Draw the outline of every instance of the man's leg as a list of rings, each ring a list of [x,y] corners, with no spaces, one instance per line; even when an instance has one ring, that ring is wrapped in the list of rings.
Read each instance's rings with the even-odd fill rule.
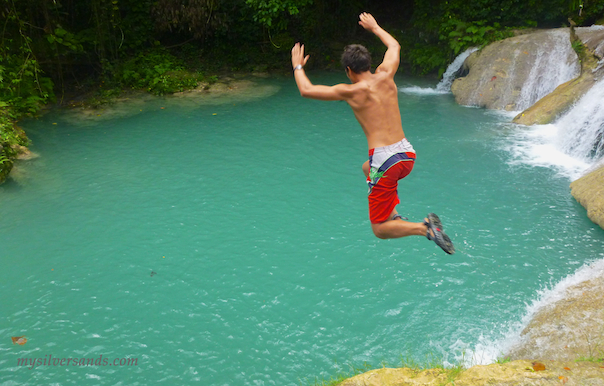
[[[414,223],[405,221],[399,218],[393,219],[397,212],[395,208],[390,215],[387,221],[381,223],[371,224],[374,233],[376,237],[383,239],[399,238],[413,235],[422,236],[426,236],[428,228],[424,223]],[[369,161],[367,161],[362,165],[362,169],[366,177],[369,177],[370,168]]]
[[[399,238],[409,236],[426,236],[428,228],[424,223],[417,223],[405,221],[399,218],[393,219],[394,215],[398,214],[394,209],[388,220],[381,223],[371,224],[375,236],[381,239]]]

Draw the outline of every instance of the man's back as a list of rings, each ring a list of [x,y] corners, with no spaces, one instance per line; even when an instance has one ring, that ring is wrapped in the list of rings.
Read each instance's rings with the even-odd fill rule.
[[[368,71],[358,75],[360,80],[354,84],[354,88],[351,97],[346,100],[353,110],[356,117],[362,127],[367,138],[368,148],[373,148],[385,146],[401,141],[405,136],[402,126],[398,100],[398,91],[392,76],[387,71],[382,71],[378,69],[374,74]]]

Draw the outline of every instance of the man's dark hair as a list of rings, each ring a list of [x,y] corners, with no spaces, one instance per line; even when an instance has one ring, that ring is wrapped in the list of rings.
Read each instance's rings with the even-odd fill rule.
[[[371,66],[371,55],[368,50],[364,46],[357,44],[353,44],[345,47],[341,58],[341,62],[344,68],[350,67],[349,68],[356,73],[361,73],[370,70]]]

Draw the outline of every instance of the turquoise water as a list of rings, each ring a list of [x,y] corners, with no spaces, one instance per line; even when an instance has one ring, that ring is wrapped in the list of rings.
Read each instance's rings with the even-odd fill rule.
[[[451,95],[401,95],[400,102],[406,134],[419,155],[414,171],[400,186],[400,213],[418,222],[430,211],[439,214],[458,251],[451,257],[423,237],[381,241],[372,235],[367,217],[366,186],[360,167],[367,157],[366,141],[348,106],[342,102],[323,102],[301,99],[291,78],[258,80],[260,87],[219,98],[154,98],[120,103],[118,112],[104,111],[84,119],[70,112],[55,112],[23,124],[39,157],[19,164],[11,180],[0,186],[0,257],[4,268],[0,273],[0,385],[173,384],[234,385],[305,385],[367,362],[370,366],[399,365],[401,355],[421,361],[434,353],[451,363],[469,355],[478,363],[491,361],[519,324],[538,292],[571,275],[587,262],[604,259],[604,231],[587,219],[585,211],[569,194],[569,179],[552,169],[526,165],[508,149],[518,129],[505,123],[509,117],[456,105]],[[133,366],[19,366],[18,358],[49,358],[78,358],[137,359]],[[314,81],[333,84],[345,80],[341,75],[312,75]],[[26,335],[26,345],[13,345],[9,337]]]

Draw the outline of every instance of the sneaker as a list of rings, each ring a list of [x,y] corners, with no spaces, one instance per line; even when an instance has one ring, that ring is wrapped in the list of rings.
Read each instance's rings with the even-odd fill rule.
[[[424,223],[428,228],[426,236],[428,240],[432,240],[444,251],[448,254],[455,254],[455,249],[452,242],[448,236],[444,233],[442,224],[438,216],[433,213],[429,213]]]

